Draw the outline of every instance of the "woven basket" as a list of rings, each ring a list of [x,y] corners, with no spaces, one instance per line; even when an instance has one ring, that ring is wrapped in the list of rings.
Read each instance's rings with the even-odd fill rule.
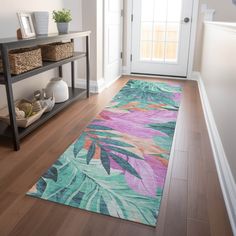
[[[45,45],[40,45],[41,51],[42,49],[42,57],[44,61],[58,61],[63,59],[68,58],[73,56],[74,48],[74,44],[71,42],[65,43],[59,42],[54,43]]]
[[[42,66],[42,59],[41,50],[39,47],[35,47],[33,48],[26,48],[13,50],[9,51],[9,58],[10,64],[11,74],[16,75],[29,71]],[[1,55],[0,56],[0,72],[3,72],[3,67]]]

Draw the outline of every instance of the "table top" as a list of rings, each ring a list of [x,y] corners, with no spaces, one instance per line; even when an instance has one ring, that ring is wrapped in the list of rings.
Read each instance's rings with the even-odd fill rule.
[[[8,46],[12,48],[18,46],[31,45],[37,43],[46,43],[51,41],[72,39],[72,38],[76,38],[88,36],[91,34],[91,31],[72,31],[67,34],[63,34],[53,33],[46,35],[42,35],[30,38],[22,39],[17,39],[16,37],[6,38],[0,38],[0,46],[3,45]]]

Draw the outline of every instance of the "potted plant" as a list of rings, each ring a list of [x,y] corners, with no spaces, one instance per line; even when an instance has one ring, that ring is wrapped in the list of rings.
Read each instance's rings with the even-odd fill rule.
[[[71,11],[67,9],[62,9],[61,11],[59,10],[60,11],[55,11],[54,9],[53,14],[53,18],[56,23],[57,23],[58,32],[62,34],[64,34],[68,33],[69,26],[69,22],[72,20]]]

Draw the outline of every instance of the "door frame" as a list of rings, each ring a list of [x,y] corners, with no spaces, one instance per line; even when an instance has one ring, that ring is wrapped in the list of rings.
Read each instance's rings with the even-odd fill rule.
[[[103,70],[105,85],[106,89],[108,87],[123,75],[122,71],[123,63],[123,58],[120,58],[121,62],[120,70],[121,74],[121,76],[117,77],[115,80],[111,81],[108,80],[106,75],[108,74],[106,72],[107,68],[107,64],[108,60],[107,55],[107,51],[105,46],[107,43],[106,37],[108,28],[106,27],[107,23],[106,7],[108,3],[108,1],[106,0],[104,0],[103,9],[104,14],[103,15],[104,19],[103,20],[103,28],[104,26],[103,35],[103,39],[104,37],[103,44],[103,56],[104,54],[103,61]],[[122,13],[121,18],[121,32],[120,39],[121,53],[123,53],[123,44],[124,26],[124,0],[121,0],[122,3],[121,8]]]
[[[133,13],[133,1],[136,1],[134,0],[127,0],[126,10],[125,15],[125,19],[126,29],[124,41],[126,42],[125,59],[126,57],[126,66],[123,67],[123,74],[128,75],[132,75],[131,72],[131,62],[130,57],[132,53],[132,24],[131,17]],[[194,69],[193,71],[194,57],[196,41],[196,37],[198,24],[198,22],[199,0],[193,0],[192,19],[192,24],[190,36],[189,58],[188,62],[187,79],[191,79]],[[177,77],[172,77],[175,78],[179,78]]]

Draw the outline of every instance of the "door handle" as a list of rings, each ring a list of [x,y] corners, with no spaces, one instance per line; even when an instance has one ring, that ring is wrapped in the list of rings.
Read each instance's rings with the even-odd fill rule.
[[[183,19],[183,23],[189,23],[190,22],[190,18],[188,17],[186,17]]]

